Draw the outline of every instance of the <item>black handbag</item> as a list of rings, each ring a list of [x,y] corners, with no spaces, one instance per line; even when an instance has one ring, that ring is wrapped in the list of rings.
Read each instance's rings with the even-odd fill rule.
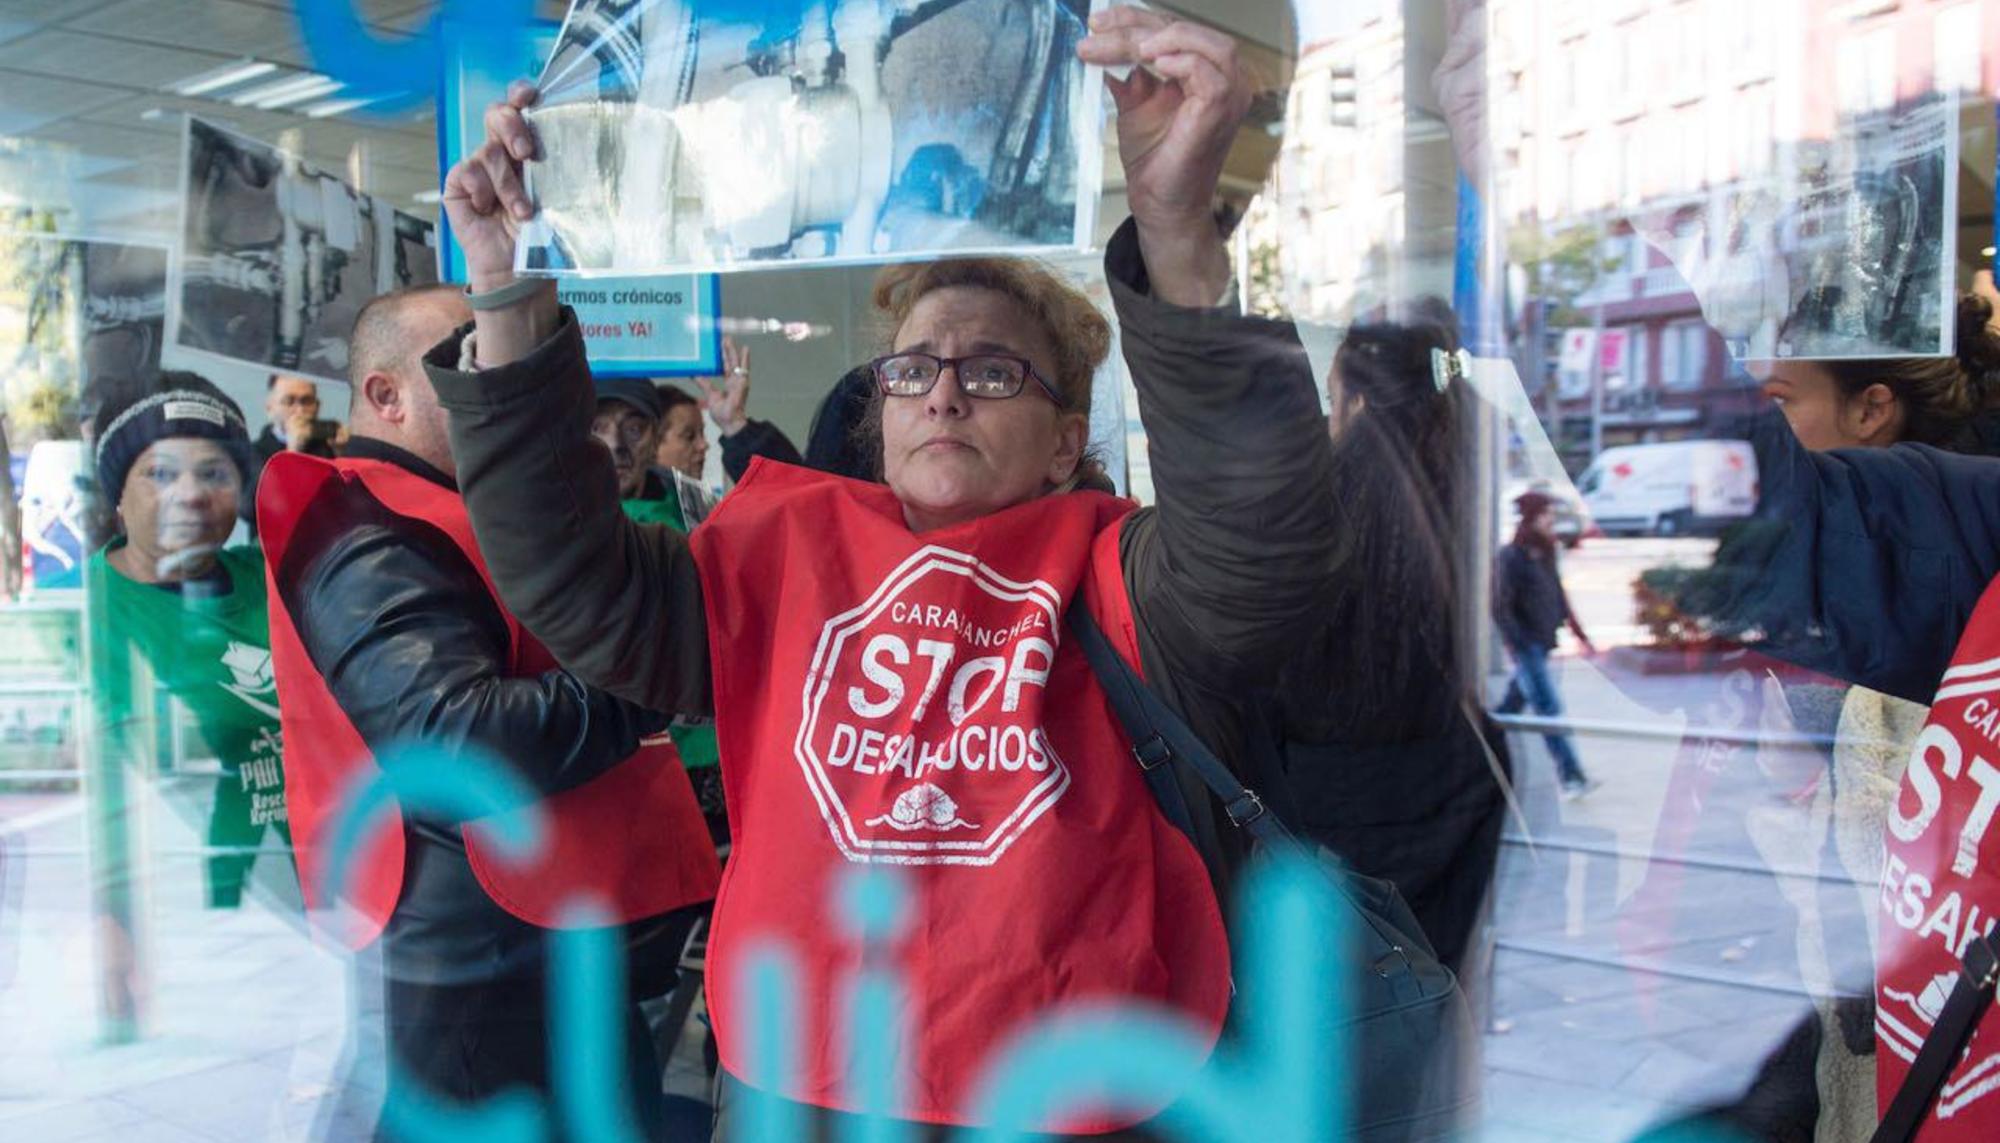
[[[1351,1120],[1339,1138],[1364,1143],[1393,1143],[1451,1138],[1462,1132],[1475,1097],[1475,1041],[1469,1007],[1453,973],[1441,964],[1394,885],[1347,871],[1332,853],[1299,840],[1261,795],[1243,784],[1119,655],[1083,605],[1069,608],[1069,625],[1133,745],[1133,754],[1164,816],[1193,841],[1214,872],[1220,857],[1203,849],[1175,772],[1192,772],[1215,797],[1232,823],[1261,848],[1296,848],[1312,853],[1352,913],[1350,929],[1358,938],[1355,979],[1349,990],[1348,1050],[1331,1082],[1347,1083]]]

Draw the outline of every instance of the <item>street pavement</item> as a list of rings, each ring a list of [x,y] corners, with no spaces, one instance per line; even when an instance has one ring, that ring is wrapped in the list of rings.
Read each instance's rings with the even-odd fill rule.
[[[1555,666],[1569,715],[1619,729],[1578,735],[1574,744],[1599,789],[1572,803],[1558,799],[1553,763],[1538,735],[1510,735],[1523,817],[1508,828],[1494,912],[1497,948],[1486,1050],[1488,1139],[1621,1141],[1662,1120],[1739,1095],[1760,1063],[1811,1010],[1805,982],[1828,974],[1802,970],[1798,923],[1802,907],[1841,940],[1830,953],[1835,979],[1867,981],[1866,894],[1823,861],[1805,807],[1816,757],[1705,741],[1701,729],[1756,729],[1743,718],[1761,678],[1732,668],[1697,674],[1644,674],[1626,646],[1645,638],[1633,621],[1632,582],[1646,567],[1704,564],[1714,543],[1697,539],[1591,540],[1564,558],[1565,588],[1601,654],[1586,661],[1568,643]]]
[[[1544,746],[1534,735],[1512,735],[1520,813],[1508,826],[1495,905],[1493,971],[1467,983],[1486,1008],[1484,1141],[1618,1143],[1665,1119],[1739,1092],[1760,1061],[1808,1011],[1797,934],[1800,902],[1816,895],[1831,928],[1866,923],[1862,893],[1818,868],[1798,810],[1797,785],[1753,751],[1683,742],[1682,729],[1729,722],[1728,682],[1715,676],[1643,675],[1616,652],[1588,662],[1566,651],[1556,665],[1572,713],[1631,729],[1578,737],[1584,764],[1604,785],[1581,801],[1560,802]],[[297,926],[282,859],[259,861],[267,876],[241,911],[202,909],[197,825],[155,798],[145,808],[147,1020],[137,1043],[100,1044],[83,816],[74,794],[0,795],[0,833],[13,838],[0,878],[0,1141],[48,1143],[206,1143],[358,1137],[362,1122],[339,1105],[351,999],[344,957],[312,943]],[[1591,540],[1564,560],[1573,603],[1603,648],[1635,641],[1629,583],[1642,567],[1703,560],[1712,545],[1698,540]],[[700,1076],[680,1067],[673,1086],[697,1092]]]

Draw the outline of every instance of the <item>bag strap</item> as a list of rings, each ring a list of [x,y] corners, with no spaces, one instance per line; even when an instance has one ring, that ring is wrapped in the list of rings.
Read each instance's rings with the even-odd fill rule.
[[[1174,762],[1186,763],[1223,805],[1231,823],[1265,846],[1299,845],[1295,835],[1256,792],[1242,784],[1170,707],[1154,694],[1111,643],[1084,605],[1068,608],[1069,625],[1133,745],[1132,753],[1168,821],[1193,838],[1192,817],[1181,788],[1174,778]]]
[[[1317,849],[1303,842],[1257,792],[1243,784],[1171,707],[1150,688],[1111,643],[1084,605],[1068,608],[1068,627],[1077,638],[1115,713],[1133,745],[1132,753],[1163,812],[1216,869],[1189,825],[1191,817],[1175,772],[1180,764],[1191,768],[1213,795],[1222,802],[1232,824],[1246,833],[1260,846],[1315,858]],[[1381,918],[1354,894],[1346,880],[1322,861],[1315,860],[1333,890],[1351,908],[1365,938],[1374,941],[1367,955],[1375,973],[1389,979],[1391,958],[1403,967],[1396,980],[1407,981],[1412,962],[1399,934],[1385,929]]]
[[[1955,985],[1873,1136],[1870,1143],[1910,1143],[1928,1117],[1932,1105],[1985,1012],[1994,1000],[1996,981],[2000,981],[2000,953],[1990,936],[1976,936],[1970,941]]]

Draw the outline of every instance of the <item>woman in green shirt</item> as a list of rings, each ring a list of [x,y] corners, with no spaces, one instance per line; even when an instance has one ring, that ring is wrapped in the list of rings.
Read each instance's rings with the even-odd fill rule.
[[[209,906],[234,908],[267,828],[289,843],[282,774],[279,711],[270,661],[265,581],[261,557],[254,547],[225,548],[249,474],[250,440],[238,407],[209,382],[191,373],[167,372],[152,385],[102,412],[95,451],[100,486],[115,505],[117,525],[112,540],[91,558],[87,570],[91,611],[93,692],[107,762],[158,768],[157,735],[149,732],[154,695],[164,691],[186,707],[224,769],[209,812],[208,844],[218,850],[206,863]]]

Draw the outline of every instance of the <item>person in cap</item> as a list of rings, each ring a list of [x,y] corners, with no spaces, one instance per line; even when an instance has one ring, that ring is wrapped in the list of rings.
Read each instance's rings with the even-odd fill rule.
[[[662,523],[685,533],[701,522],[714,505],[714,497],[695,479],[677,469],[656,466],[654,459],[662,441],[676,397],[692,411],[699,429],[699,412],[691,398],[677,390],[658,388],[648,379],[630,377],[597,378],[594,382],[597,400],[590,433],[610,453],[618,484],[620,501],[627,514],[640,523]]]
[[[694,477],[700,472],[701,454],[694,455],[692,474],[681,467],[660,467],[652,463],[676,421],[692,420],[695,440],[700,441],[701,409],[693,398],[675,387],[657,386],[644,378],[595,378],[597,402],[591,434],[610,453],[618,482],[621,505],[626,515],[639,524],[664,524],[686,535],[714,508],[715,500]],[[720,844],[727,840],[727,825],[712,725],[674,725],[670,730],[714,841]]]
[[[1564,710],[1549,663],[1560,629],[1567,625],[1587,656],[1596,650],[1578,621],[1561,582],[1557,557],[1555,500],[1546,494],[1530,490],[1516,499],[1520,521],[1512,541],[1501,550],[1494,571],[1493,618],[1516,665],[1516,672],[1496,713],[1513,715],[1531,706],[1536,716],[1557,718]],[[1564,799],[1579,797],[1598,785],[1584,773],[1567,731],[1550,731],[1543,737],[1556,764]]]
[[[126,391],[100,412],[95,461],[101,488],[116,512],[113,538],[87,562],[85,577],[91,607],[93,695],[108,770],[126,762],[157,771],[173,761],[155,757],[152,690],[165,690],[188,709],[223,770],[209,811],[206,895],[209,907],[235,907],[267,831],[290,843],[281,762],[280,720],[271,661],[262,559],[253,547],[226,547],[252,467],[251,444],[240,409],[209,382],[193,373],[166,372],[151,385]]]

